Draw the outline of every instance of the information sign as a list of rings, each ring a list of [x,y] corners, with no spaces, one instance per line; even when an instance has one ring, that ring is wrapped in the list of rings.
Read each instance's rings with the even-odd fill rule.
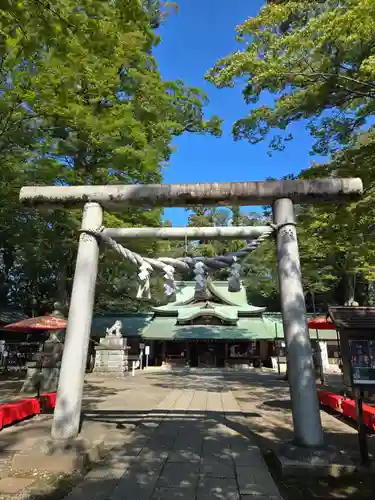
[[[371,340],[362,340],[349,340],[350,356],[350,360],[352,375],[352,380],[354,385],[375,385],[375,341]]]

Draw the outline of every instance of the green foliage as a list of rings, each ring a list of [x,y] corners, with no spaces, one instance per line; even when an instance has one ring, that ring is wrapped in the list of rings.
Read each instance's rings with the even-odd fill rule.
[[[242,273],[249,300],[253,304],[269,307],[271,311],[279,309],[277,289],[277,282],[275,248],[274,241],[271,239],[263,243],[242,262]],[[232,225],[236,226],[263,225],[271,221],[269,217],[258,213],[246,213],[236,206],[228,208],[211,208],[199,206],[191,208],[187,225],[194,227],[228,226]],[[206,240],[195,242],[190,242],[186,250],[190,255],[202,255],[208,257],[223,255],[236,251],[245,245],[244,240],[216,240],[212,241]],[[222,270],[215,271],[214,278],[227,280],[229,272],[227,268]]]
[[[353,279],[347,250],[351,243],[347,243],[345,248],[341,253],[336,249],[334,240],[328,240],[317,207],[298,206],[296,210],[297,227],[301,265],[303,272],[303,284],[308,312],[320,311],[325,312],[329,303],[343,304],[348,294],[348,278]],[[280,311],[275,244],[274,237],[270,238],[264,242],[242,262],[242,275],[249,302],[255,305],[267,307],[269,311]],[[188,225],[194,227],[240,225],[264,225],[271,222],[270,207],[264,207],[264,213],[246,213],[236,207],[214,209],[202,206],[191,208]],[[245,243],[241,240],[237,241],[213,240],[202,240],[190,242],[163,242],[163,248],[159,247],[159,255],[177,257],[185,255],[203,255],[208,257],[221,255],[240,249]],[[369,300],[369,288],[365,273],[358,270],[355,279],[356,299],[363,303]],[[226,280],[228,276],[228,268],[214,272],[214,278]],[[336,239],[345,244],[345,237],[336,233]],[[322,210],[326,217],[334,216],[334,212],[327,213],[328,207]],[[184,276],[184,279],[193,279],[193,276]],[[170,221],[165,224],[171,226]],[[159,300],[163,300],[160,294]]]
[[[151,25],[154,29],[159,27],[165,18],[168,17],[171,11],[178,11],[178,3],[174,2],[163,2],[160,0],[143,0],[144,9],[148,13],[150,20]]]
[[[18,191],[23,184],[68,184],[159,183],[162,178],[161,170],[167,163],[172,152],[172,138],[185,132],[212,133],[219,137],[221,120],[217,117],[205,122],[202,110],[208,99],[199,89],[187,87],[180,81],[173,82],[163,81],[151,52],[159,39],[152,30],[154,25],[150,14],[138,0],[83,0],[79,2],[72,0],[20,0],[0,2],[0,158],[1,162],[0,183],[2,190],[0,228],[0,299],[3,304],[19,305],[30,312],[32,302],[37,302],[39,311],[52,306],[52,302],[61,295],[69,295],[81,212],[28,211],[18,205]],[[136,270],[121,262],[117,263],[119,258],[109,252],[100,269],[97,302],[98,307],[110,300],[120,301],[129,294]],[[105,221],[106,226],[159,226],[161,213],[159,209],[129,209],[116,214],[106,214]],[[144,253],[155,253],[156,245],[150,247],[140,242],[134,249]]]
[[[375,58],[373,32],[375,17],[375,6],[372,0],[290,0],[264,7],[256,17],[250,18],[237,28],[237,38],[244,48],[220,60],[206,77],[219,87],[232,86],[238,78],[246,82],[243,93],[246,102],[252,105],[249,115],[235,123],[233,130],[236,139],[246,139],[253,143],[263,140],[275,128],[282,132],[271,138],[271,147],[281,150],[291,137],[288,132],[288,125],[294,120],[309,119],[308,127],[317,140],[314,147],[314,153],[328,153],[340,146],[350,143],[374,111],[375,83]],[[274,98],[271,105],[257,105],[264,91],[270,92]]]
[[[251,108],[247,116],[236,121],[232,128],[235,139],[244,139],[253,144],[269,137],[271,150],[283,150],[292,138],[288,127],[296,121],[307,127],[315,141],[311,154],[331,155],[331,160],[325,165],[314,165],[299,175],[304,179],[360,176],[364,181],[365,193],[360,201],[332,210],[332,206],[298,207],[297,216],[301,258],[304,274],[305,288],[312,293],[325,294],[326,300],[342,303],[353,298],[356,283],[365,282],[369,290],[375,277],[374,200],[375,172],[375,129],[372,125],[375,112],[375,47],[373,29],[375,18],[375,3],[371,0],[282,0],[271,2],[255,17],[247,19],[237,30],[237,38],[241,45],[241,49],[220,60],[206,77],[218,87],[225,87],[244,82],[243,97]],[[266,94],[268,105],[260,103]]]

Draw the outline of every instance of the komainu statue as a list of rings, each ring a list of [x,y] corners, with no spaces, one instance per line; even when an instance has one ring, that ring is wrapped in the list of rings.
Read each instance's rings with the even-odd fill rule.
[[[106,329],[106,336],[111,337],[122,337],[121,328],[122,330],[122,323],[120,320],[116,320],[116,321],[111,327]]]

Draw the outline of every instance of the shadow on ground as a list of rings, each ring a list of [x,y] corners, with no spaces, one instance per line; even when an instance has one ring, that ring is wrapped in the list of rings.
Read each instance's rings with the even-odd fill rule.
[[[147,378],[131,380],[126,387],[107,387],[105,382],[90,382],[85,390],[88,403],[82,428],[106,429],[106,445],[112,449],[107,459],[90,472],[69,500],[122,500],[126,498],[156,500],[174,498],[204,500],[208,498],[223,500],[238,499],[238,478],[232,470],[238,454],[244,453],[255,442],[260,446],[285,500],[310,500],[342,498],[348,500],[371,500],[375,489],[375,478],[370,475],[353,474],[339,479],[318,480],[305,478],[282,480],[278,477],[269,453],[282,442],[292,438],[291,421],[291,408],[287,384],[276,377],[265,377],[261,374],[202,376],[175,374],[149,374]],[[102,401],[111,395],[119,396],[138,383],[149,391],[164,384],[170,389],[215,392],[231,390],[239,405],[239,411],[151,410],[98,409],[98,400]],[[61,500],[81,479],[77,477],[56,478],[40,493],[38,480],[30,490],[28,499],[36,500]],[[337,421],[338,429],[326,430],[326,442],[351,454],[354,459],[358,458],[357,436],[352,429],[346,433],[344,424]],[[14,450],[13,436],[0,433],[0,457]],[[52,422],[43,420],[32,426],[42,434]],[[27,425],[17,429],[18,441],[25,441],[28,437]],[[253,472],[246,460],[241,466],[245,475]],[[209,450],[211,457],[211,463],[204,459]],[[370,437],[370,450],[374,448],[375,441]]]
[[[110,396],[116,396],[120,395],[124,393],[124,397],[126,397],[125,393],[129,390],[129,387],[125,387],[120,389],[115,387],[110,387],[106,386],[106,381],[101,382],[86,382],[85,387],[83,401],[85,408],[96,408],[101,402],[106,400]]]
[[[375,476],[369,472],[358,472],[338,478],[323,478],[309,477],[281,478],[275,461],[273,452],[277,452],[279,444],[292,438],[292,433],[281,429],[273,429],[274,439],[267,439],[263,434],[264,428],[253,424],[249,427],[234,421],[229,417],[227,425],[240,434],[253,438],[262,451],[271,473],[285,500],[304,500],[341,498],[348,500],[369,500],[375,487]],[[349,454],[355,462],[359,463],[358,443],[352,439],[354,434],[325,432],[325,441],[339,449],[350,450]]]
[[[74,496],[69,496],[69,500],[81,499],[86,500],[120,500],[126,498],[157,500],[173,498],[205,500],[209,498],[220,500],[238,499],[237,488],[247,479],[235,477],[234,466],[254,443],[254,435],[247,426],[234,421],[237,416],[235,411],[226,418],[219,412],[202,413],[173,411],[164,418],[155,411],[132,432],[125,428],[119,435],[119,423],[125,426],[135,418],[137,412],[120,412],[93,416],[111,421],[114,413],[117,417],[113,421],[117,428],[116,441],[112,443],[112,449],[106,460],[90,472],[85,481],[81,482],[78,477],[73,478],[65,477],[59,479],[43,494],[30,490],[29,500],[61,500],[75,485]],[[285,500],[309,500],[341,498],[348,500],[372,500],[375,486],[375,478],[356,474],[337,479],[311,480],[307,478],[283,481],[279,479],[267,453],[272,446],[266,439],[260,444]],[[239,466],[237,470],[249,475],[252,469],[244,464]],[[209,454],[210,460],[204,460]],[[251,419],[254,415],[246,415]]]
[[[208,392],[217,392],[221,384],[233,384],[245,389],[252,386],[263,386],[263,378],[265,383],[270,388],[276,389],[288,387],[280,376],[275,376],[271,374],[272,379],[269,372],[253,371],[237,373],[226,372],[218,370],[209,370],[206,372],[187,372],[185,375],[178,371],[174,372],[164,372],[148,374],[142,374],[141,377],[157,387],[169,389],[176,389],[185,390],[187,386],[187,379],[188,381],[189,389],[199,391],[204,390]]]

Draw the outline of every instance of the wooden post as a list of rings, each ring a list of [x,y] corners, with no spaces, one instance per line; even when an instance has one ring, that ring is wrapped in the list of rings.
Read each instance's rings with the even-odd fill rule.
[[[321,384],[324,385],[325,383],[325,377],[323,364],[322,360],[322,356],[320,344],[320,340],[319,336],[318,329],[316,329],[316,333],[318,348],[317,353],[318,351],[319,357],[319,362],[320,374]]]
[[[280,355],[279,351],[280,351],[278,340],[278,336],[277,325],[275,322],[275,334],[276,336],[275,341],[276,349],[277,359],[278,371],[278,375],[282,374],[281,373],[280,366]]]
[[[191,356],[190,349],[190,342],[187,340],[185,343],[185,348],[186,356],[185,365],[189,365],[190,367],[190,354]]]
[[[163,364],[166,360],[166,342],[164,339],[162,342],[162,362]]]
[[[362,389],[355,388],[355,394],[356,409],[357,419],[359,448],[360,448],[361,465],[368,466],[369,462],[369,457],[367,439],[367,431],[366,426],[364,422],[363,415],[363,405],[364,393]]]

